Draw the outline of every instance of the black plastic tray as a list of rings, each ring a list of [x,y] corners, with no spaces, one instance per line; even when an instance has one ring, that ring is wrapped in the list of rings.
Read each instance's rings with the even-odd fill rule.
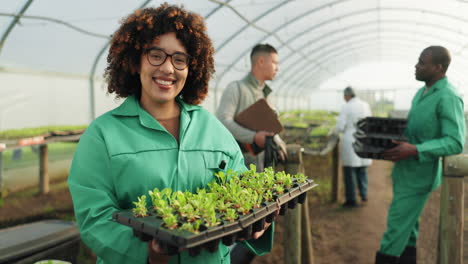
[[[403,135],[407,123],[406,119],[398,118],[390,118],[370,117],[362,119],[357,122],[357,128],[365,132],[365,133],[386,134],[399,135]]]
[[[400,135],[385,135],[373,133],[369,133],[365,134],[361,131],[357,131],[357,132],[353,134],[354,137],[358,143],[363,145],[368,146],[379,148],[388,149],[395,147],[397,144],[393,143],[392,140],[403,141],[407,141],[409,140],[405,137]]]
[[[389,148],[387,148],[370,146],[368,145],[364,145],[358,142],[354,142],[352,146],[355,152],[359,157],[363,158],[376,159],[380,159],[384,160],[383,156],[383,152]]]
[[[281,207],[280,214],[284,214],[285,208],[294,208],[296,204],[304,202],[307,191],[318,185],[308,178],[305,183],[297,185],[278,197],[274,202],[268,203],[258,209],[253,209],[251,214],[239,217],[239,219],[233,222],[224,222],[218,226],[209,228],[196,234],[183,230],[170,230],[162,226],[163,220],[153,215],[140,218],[134,216],[132,210],[127,210],[119,212],[115,212],[112,217],[113,220],[119,223],[130,227],[134,230],[134,234],[144,240],[156,239],[167,248],[171,251],[177,251],[177,249],[185,248],[189,249],[215,241],[213,247],[217,249],[217,244],[221,238],[224,244],[230,244],[225,241],[233,241],[240,238],[249,239],[253,232],[257,231],[255,227],[257,222],[262,230],[264,221],[271,222],[272,218],[277,210]]]

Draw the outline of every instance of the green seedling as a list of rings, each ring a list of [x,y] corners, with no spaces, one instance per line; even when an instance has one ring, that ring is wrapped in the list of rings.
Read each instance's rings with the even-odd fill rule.
[[[225,214],[223,218],[223,220],[227,221],[232,222],[236,220],[237,220],[238,216],[236,210],[232,209],[227,209]]]
[[[284,187],[281,185],[275,185],[274,189],[277,194],[283,194],[284,192]]]
[[[177,217],[176,216],[171,214],[163,218],[162,219],[164,223],[165,227],[171,230],[173,230],[177,229],[178,225]]]
[[[142,195],[141,197],[138,197],[138,201],[133,203],[135,206],[136,207],[132,209],[132,211],[136,218],[137,217],[144,217],[148,216],[148,211],[146,205],[146,195]]]
[[[306,177],[303,173],[300,173],[296,175],[297,182],[300,183],[305,183],[307,179],[307,175]]]

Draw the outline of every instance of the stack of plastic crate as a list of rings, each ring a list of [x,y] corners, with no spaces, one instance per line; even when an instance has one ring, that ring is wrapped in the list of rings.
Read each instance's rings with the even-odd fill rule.
[[[406,119],[396,118],[367,117],[357,122],[357,130],[354,135],[355,141],[353,144],[353,148],[357,155],[363,158],[380,159],[384,159],[382,153],[387,150],[396,146],[393,140],[402,141],[407,141],[407,139],[404,135],[404,131],[406,127]]]

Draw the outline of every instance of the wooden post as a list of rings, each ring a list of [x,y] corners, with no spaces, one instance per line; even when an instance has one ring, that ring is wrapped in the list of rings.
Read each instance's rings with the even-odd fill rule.
[[[39,193],[42,194],[47,194],[49,191],[49,185],[48,164],[48,144],[44,144],[39,146]]]
[[[2,198],[6,195],[5,194],[3,190],[3,151],[0,151],[0,198]]]
[[[312,235],[311,224],[310,226],[309,210],[308,201],[306,200],[303,204],[299,206],[302,211],[301,227],[302,239],[301,244],[302,242],[302,264],[312,264],[314,263],[313,258]]]
[[[340,148],[340,144],[339,140],[338,140],[333,150],[332,157],[332,183],[331,198],[331,202],[337,202],[339,201],[340,193],[340,189],[341,173],[342,167],[341,169]]]
[[[308,212],[309,214],[307,203],[302,204],[304,205],[298,205],[298,208],[288,211],[285,216],[284,226],[284,263],[299,264],[313,264],[313,254],[311,233],[310,222]],[[288,157],[288,161],[285,168],[286,173],[293,174],[304,173],[304,168],[302,160],[302,146],[293,144],[287,146]]]
[[[468,174],[468,155],[447,156],[444,160],[444,172],[441,193],[440,219],[439,228],[439,246],[438,263],[443,264],[463,264],[463,241],[464,217],[463,213],[464,207],[464,176]]]

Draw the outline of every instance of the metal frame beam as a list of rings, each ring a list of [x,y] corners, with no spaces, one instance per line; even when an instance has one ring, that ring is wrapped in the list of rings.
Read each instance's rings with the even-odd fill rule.
[[[362,45],[349,45],[349,49],[342,49],[341,52],[336,53],[333,55],[323,59],[322,63],[330,64],[335,62],[336,60],[340,59],[340,65],[342,69],[346,69],[350,64],[355,65],[355,60],[351,64],[349,57],[355,55],[358,50],[366,49],[366,53],[364,53],[364,57],[368,57],[370,58],[375,57],[368,49],[380,47],[381,43],[370,40]],[[405,42],[405,46],[400,46],[400,48],[394,49],[388,51],[383,55],[390,53],[398,53],[404,56],[410,53],[413,54],[412,50],[415,50],[419,48],[417,44],[421,42],[417,39],[400,39],[399,42]],[[297,94],[305,94],[304,90],[308,89],[305,84],[307,83],[311,83],[310,78],[318,79],[317,78],[314,73],[309,73],[311,74],[305,76],[302,80],[297,82],[296,87],[299,88],[292,90],[297,92]],[[457,77],[456,79],[463,79],[463,74],[456,72],[450,74]],[[321,78],[319,82],[311,82],[317,85],[325,78]],[[408,47],[410,44],[415,48],[413,49],[408,48],[406,49],[403,47]],[[362,42],[356,42],[356,44],[363,43]],[[348,61],[348,63],[342,63]]]
[[[105,44],[101,49],[96,56],[92,66],[91,69],[89,77],[89,83],[90,103],[90,122],[91,122],[95,119],[96,115],[96,110],[94,94],[94,76],[96,71],[97,65],[101,57],[107,49],[109,47],[111,39],[108,39]],[[152,1],[150,0],[145,0],[145,2],[139,6],[139,8],[143,8],[144,7]]]
[[[327,32],[318,36],[311,40],[310,40],[298,47],[301,50],[307,47],[312,47],[313,44],[319,42],[336,35],[354,29],[358,29],[363,27],[376,25],[380,31],[382,24],[401,24],[406,26],[405,30],[409,26],[424,26],[432,29],[436,28],[444,31],[451,32],[455,34],[459,34],[465,37],[468,37],[468,35],[463,34],[459,31],[454,29],[453,28],[431,23],[412,20],[383,20],[375,20],[367,21],[355,24],[342,28],[333,31]],[[281,61],[283,67],[285,62],[294,57],[289,54],[285,55],[285,59]],[[299,36],[296,38],[291,38],[290,41],[296,40]]]
[[[429,39],[426,37],[429,37],[436,40],[441,39],[439,35],[423,33],[405,28],[405,29],[388,30],[381,32],[378,27],[377,29],[374,29],[356,32],[352,32],[349,34],[343,35],[338,38],[330,40],[324,43],[318,47],[313,47],[311,51],[307,51],[310,57],[314,54],[319,54],[311,59],[317,61],[324,54],[328,54],[328,51],[334,51],[338,48],[347,48],[349,41],[358,37],[377,34],[380,38],[382,34],[391,33],[416,35],[421,37],[421,39]],[[290,80],[295,74],[297,68],[303,68],[302,65],[309,63],[301,58],[298,58],[289,65],[293,65],[290,67],[285,67],[287,68],[277,80],[279,82],[285,82],[282,80]],[[343,44],[336,47],[336,43]],[[293,73],[288,75],[288,72],[293,72]],[[378,38],[372,38],[375,40]]]
[[[62,25],[78,32],[94,37],[102,38],[106,39],[110,39],[109,35],[102,34],[89,31],[74,25],[68,22],[59,19],[43,16],[36,16],[26,15],[16,14],[4,13],[0,13],[0,16],[12,17],[16,18],[38,20],[45,21],[53,23]]]
[[[393,11],[415,12],[427,14],[449,18],[457,20],[468,24],[468,20],[464,18],[441,12],[436,11],[413,8],[384,7],[379,6],[379,7],[360,10],[341,15],[327,20],[309,29],[309,31],[304,31],[295,35],[302,35],[310,32],[311,30],[319,28],[336,21],[342,20],[344,18],[372,12]],[[311,14],[316,12],[325,7],[331,6],[342,1],[339,1],[331,3],[309,10],[297,16],[292,20],[276,28],[271,31],[257,42],[261,42],[265,40],[280,30],[284,28],[292,23],[304,18]],[[239,56],[235,58],[223,72],[218,76],[217,81],[217,87],[226,73],[241,59],[251,50],[244,50]],[[313,61],[308,59],[310,63],[314,63]],[[324,69],[324,71],[329,71],[328,69]],[[282,43],[288,43],[287,41]]]
[[[29,7],[33,1],[34,0],[27,0],[27,1],[20,10],[18,14],[13,18],[6,30],[2,36],[0,40],[0,55],[1,53],[1,52],[8,36],[19,21],[21,17],[26,11]]]
[[[332,1],[319,6],[305,12],[297,16],[293,19],[281,25],[270,31],[263,37],[255,42],[259,43],[262,42],[271,36],[275,36],[278,31],[295,22],[309,15],[319,11],[325,8],[327,8],[341,2],[349,1],[351,0],[339,0],[337,1]],[[230,71],[231,68],[234,67],[237,62],[242,59],[245,55],[250,53],[251,49],[250,47],[241,52],[239,56],[234,59],[229,65],[217,78],[216,87],[218,87],[225,74]],[[281,47],[286,46],[286,42],[280,40],[281,43],[285,43]]]

